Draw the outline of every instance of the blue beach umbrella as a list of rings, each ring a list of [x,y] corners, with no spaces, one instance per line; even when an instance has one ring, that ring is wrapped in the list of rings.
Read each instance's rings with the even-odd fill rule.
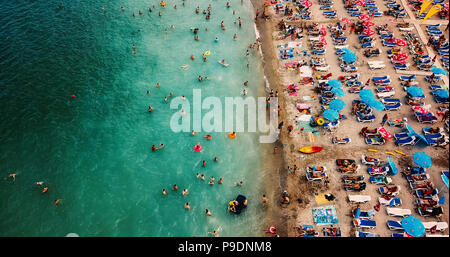
[[[425,228],[422,222],[418,219],[412,216],[408,216],[401,221],[401,224],[405,232],[411,236],[416,237],[420,237],[424,235],[425,233]]]
[[[441,98],[449,98],[449,91],[447,90],[438,90],[436,93],[437,96]]]
[[[364,97],[375,98],[373,93],[372,90],[368,89],[363,89],[359,92],[359,96],[363,99]]]
[[[438,204],[445,205],[445,199],[446,199],[445,195],[443,196],[439,199]]]
[[[373,98],[374,99],[369,100],[366,104],[371,107],[381,111],[385,109],[385,108],[384,104],[377,100]]]
[[[431,72],[435,74],[439,74],[446,75],[447,73],[447,71],[441,68],[435,68],[437,67],[433,68],[432,67]]]
[[[351,50],[347,48],[342,48],[342,51],[346,54],[353,54],[355,53]]]
[[[340,99],[336,99],[332,100],[329,104],[330,108],[334,110],[339,111],[343,109],[346,105],[344,101]]]
[[[398,173],[398,170],[396,166],[395,165],[395,164],[390,157],[389,155],[388,158],[388,162],[390,167],[392,171],[392,174],[395,175]]]
[[[420,140],[428,145],[429,145],[428,140],[422,135],[415,132],[409,124],[406,124],[405,126],[408,132],[409,137],[410,136],[414,136]]]
[[[424,95],[423,92],[424,91],[420,88],[415,86],[411,86],[407,88],[407,93],[408,93],[413,97],[420,97]]]
[[[331,91],[331,92],[340,97],[342,97],[346,95],[346,93],[340,88],[334,87],[336,88],[332,88]]]
[[[338,88],[342,87],[342,82],[338,80],[334,79],[335,80],[330,80],[326,83],[331,87],[336,88]]]
[[[336,110],[330,109],[326,109],[328,110],[325,110],[323,114],[324,118],[325,118],[330,121],[333,121],[339,118],[339,114]]]
[[[357,58],[355,54],[353,53],[345,53],[342,58],[343,58],[344,61],[348,63],[352,63],[356,61]]]
[[[432,166],[432,162],[431,157],[426,154],[427,153],[421,152],[416,152],[413,156],[414,162],[418,165],[423,168],[428,168]]]

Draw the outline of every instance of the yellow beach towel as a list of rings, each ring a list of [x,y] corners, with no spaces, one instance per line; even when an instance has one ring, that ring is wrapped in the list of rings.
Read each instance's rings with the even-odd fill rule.
[[[330,201],[325,198],[325,194],[321,194],[316,196],[315,195],[315,200],[318,205],[329,204],[327,203],[333,202],[335,201]]]

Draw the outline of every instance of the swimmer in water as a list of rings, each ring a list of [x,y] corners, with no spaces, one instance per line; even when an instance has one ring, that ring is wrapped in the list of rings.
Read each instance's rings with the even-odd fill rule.
[[[162,15],[160,11],[159,13],[159,17],[163,16]]]
[[[185,203],[185,208],[186,210],[190,210],[190,207],[188,202]]]
[[[173,93],[171,91],[168,96],[168,97],[172,97],[173,95]]]
[[[177,9],[177,5],[174,5],[174,9]]]
[[[42,193],[46,193],[48,191],[48,187],[44,187],[46,188],[43,188]]]
[[[226,63],[225,59],[222,59],[220,62],[221,64],[226,65]]]
[[[202,173],[200,178],[203,180],[205,180],[205,175],[203,174]]]
[[[234,34],[233,39],[236,40],[237,38],[237,34]]]
[[[161,143],[160,146],[159,150],[160,149],[161,149],[165,147],[164,144]]]
[[[163,195],[167,195],[167,193],[166,189],[163,189],[162,192]]]
[[[200,179],[200,174],[198,172],[196,175],[197,180],[199,177]]]
[[[214,181],[215,181],[214,177],[211,177],[211,178],[208,184],[210,185],[214,185]]]
[[[165,104],[166,103],[168,102],[168,98],[166,97],[164,97]]]
[[[132,14],[133,17],[135,17],[134,11]]]
[[[214,162],[218,162],[218,157],[214,157]]]
[[[152,151],[156,151],[157,149],[155,145],[152,145]]]
[[[181,115],[184,116],[185,116],[186,113],[185,112],[183,108],[181,111]]]
[[[149,12],[152,12],[152,8],[149,8]]]
[[[207,58],[204,54],[202,57],[204,62],[207,62]]]
[[[150,94],[150,90],[147,90],[147,94]]]
[[[194,60],[194,58],[195,60],[194,55],[192,55],[190,56],[191,60]]]
[[[148,112],[152,112],[153,110],[154,109],[150,106],[149,105]]]
[[[186,65],[183,65],[180,67],[184,70],[188,68],[190,66]]]
[[[168,31],[166,28],[164,31],[167,35]]]
[[[202,167],[205,167],[206,165],[206,161],[204,159],[202,162]]]
[[[212,138],[213,137],[209,134],[208,134],[204,137],[208,140],[211,140]]]
[[[192,129],[191,135],[194,136],[196,135],[196,132],[193,130]]]
[[[199,74],[198,80],[201,82],[203,79]]]
[[[244,84],[244,86],[248,86],[248,81],[245,81]]]
[[[218,182],[218,184],[223,184],[223,178],[220,178]]]
[[[138,14],[139,12],[139,15],[142,15],[143,14],[141,10],[139,10]]]
[[[246,96],[247,94],[247,90],[245,88],[243,91],[243,95]]]
[[[197,41],[199,41],[199,37],[197,35],[193,37],[195,38],[194,39]]]
[[[160,83],[157,83],[156,86],[156,88],[159,88],[160,87]]]
[[[9,177],[10,177],[14,180],[12,181],[15,181],[16,174],[12,173],[14,174],[10,174]]]
[[[54,202],[55,207],[63,200],[61,199],[56,199]]]
[[[44,182],[40,181],[35,183],[37,184],[36,185],[42,186]]]
[[[182,194],[182,195],[186,195],[190,192],[186,189],[183,189]]]
[[[121,7],[121,10],[124,11],[126,9],[123,7]]]
[[[171,25],[170,29],[173,30],[174,29],[174,25]]]
[[[217,230],[212,231],[214,232],[208,232],[208,234],[211,234],[215,236],[213,237],[219,237],[219,234]]]
[[[174,183],[173,190],[175,191],[179,190],[178,189],[177,185],[175,184]]]
[[[215,41],[218,42],[219,40],[218,36],[217,38],[216,36]]]
[[[104,6],[101,7],[102,11],[106,11],[105,10]]]
[[[205,213],[207,216],[211,216],[211,212],[207,209],[205,209]]]
[[[181,97],[182,100],[186,100],[186,98],[184,95],[182,96]]]

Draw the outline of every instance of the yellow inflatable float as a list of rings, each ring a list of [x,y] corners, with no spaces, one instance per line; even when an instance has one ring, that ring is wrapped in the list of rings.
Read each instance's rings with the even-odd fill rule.
[[[234,132],[230,132],[228,135],[228,137],[232,139],[236,137],[236,133]]]
[[[378,152],[378,150],[374,149],[368,149],[368,151],[373,152]]]
[[[395,156],[395,153],[389,152],[385,152],[385,154],[387,154]]]
[[[406,154],[398,150],[395,150],[395,152],[405,156]]]

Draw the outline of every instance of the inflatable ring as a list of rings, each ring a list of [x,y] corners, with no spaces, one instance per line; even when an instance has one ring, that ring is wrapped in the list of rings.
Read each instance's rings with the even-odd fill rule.
[[[194,151],[199,152],[202,150],[202,146],[200,144],[196,144],[194,147]]]
[[[321,118],[318,118],[320,119],[317,119],[317,123],[320,127],[321,126],[326,122]]]
[[[208,134],[204,137],[208,140],[209,140],[213,137],[209,134]]]
[[[205,56],[209,56],[210,55],[210,51],[209,50],[204,53]]]
[[[276,228],[274,226],[270,226],[272,227],[269,227],[268,232],[272,234],[273,234],[277,233],[275,232]]]
[[[398,150],[395,150],[395,152],[401,154],[402,155],[406,155],[406,154]]]
[[[340,81],[345,81],[346,79],[346,77],[344,76],[339,76],[338,79]]]
[[[236,137],[236,133],[230,132],[228,135],[229,138],[235,138]]]
[[[378,150],[374,149],[368,149],[368,151],[373,152],[378,152]]]

